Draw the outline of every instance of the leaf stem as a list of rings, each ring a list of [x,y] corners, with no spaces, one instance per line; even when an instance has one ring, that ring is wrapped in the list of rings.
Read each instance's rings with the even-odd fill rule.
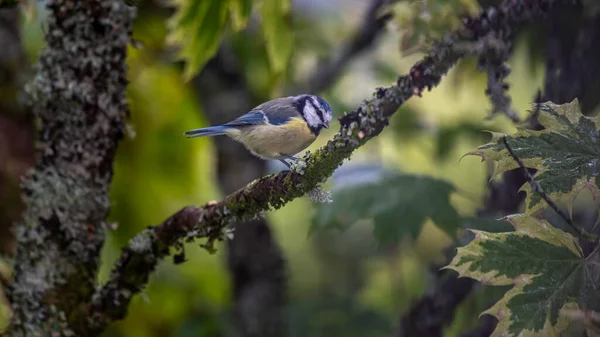
[[[531,187],[533,192],[538,193],[545,202],[578,233],[581,238],[592,241],[596,242],[600,241],[600,236],[588,232],[574,223],[570,216],[569,216],[557,206],[557,204],[549,198],[540,185],[536,182],[531,174],[527,169],[522,160],[516,155],[511,147],[508,142],[507,135],[502,138],[504,144],[512,158],[517,162],[519,166],[523,171]]]

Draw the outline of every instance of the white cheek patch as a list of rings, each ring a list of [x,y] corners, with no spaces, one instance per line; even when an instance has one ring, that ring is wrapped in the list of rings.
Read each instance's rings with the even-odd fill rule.
[[[322,104],[320,100],[315,96],[310,96],[310,99],[313,104],[320,111],[316,111],[317,115],[318,118],[319,116],[320,121],[320,125],[327,125],[332,119],[332,115],[331,111],[325,108]]]
[[[318,117],[319,117],[321,124],[323,124],[325,116],[324,118],[323,114],[325,110],[316,96],[310,96],[310,99],[313,104],[314,108],[315,106],[317,110],[316,112]]]
[[[310,127],[316,128],[323,124],[314,106],[307,100],[304,105],[303,112],[305,118]]]

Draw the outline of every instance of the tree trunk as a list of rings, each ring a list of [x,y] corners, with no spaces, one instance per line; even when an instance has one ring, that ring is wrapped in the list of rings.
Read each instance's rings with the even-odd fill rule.
[[[128,111],[125,98],[126,86],[126,49],[129,42],[132,10],[119,0],[47,0],[46,4],[49,14],[45,26],[47,47],[40,54],[37,72],[28,91],[33,112],[40,126],[35,153],[35,168],[25,177],[22,192],[27,209],[17,229],[17,246],[14,265],[15,279],[8,289],[8,297],[14,316],[6,336],[94,336],[98,331],[89,331],[87,309],[96,286],[100,250],[104,242],[105,219],[109,210],[108,193],[112,179],[114,158],[118,143],[123,135]]]

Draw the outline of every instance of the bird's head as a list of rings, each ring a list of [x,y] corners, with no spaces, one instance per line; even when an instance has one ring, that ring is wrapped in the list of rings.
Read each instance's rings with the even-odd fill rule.
[[[322,128],[328,128],[333,116],[332,115],[332,111],[330,105],[323,99],[315,95],[300,95],[297,99],[297,104],[299,112],[303,117],[312,131],[316,134],[318,134]]]

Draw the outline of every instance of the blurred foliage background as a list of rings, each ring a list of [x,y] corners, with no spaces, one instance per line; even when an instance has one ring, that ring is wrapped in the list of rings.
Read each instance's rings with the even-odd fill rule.
[[[333,205],[317,205],[306,198],[296,200],[280,210],[266,214],[288,262],[289,288],[290,336],[390,336],[403,312],[426,291],[432,277],[431,264],[445,261],[444,249],[450,246],[454,239],[428,218],[414,220],[409,212],[384,218],[398,233],[397,243],[382,245],[374,238],[372,221],[353,221],[333,216],[337,223],[318,217],[336,205],[335,192]],[[104,281],[120,250],[134,234],[151,225],[156,225],[184,205],[199,205],[222,198],[215,177],[215,153],[211,139],[188,140],[182,135],[185,130],[206,126],[207,122],[201,103],[190,83],[184,80],[185,65],[174,61],[177,52],[166,41],[172,9],[141,1],[133,36],[142,45],[129,50],[129,98],[131,113],[129,137],[120,144],[111,194],[112,208],[110,218],[117,226],[109,235],[103,253],[103,266],[99,281]],[[511,121],[501,116],[486,121],[490,106],[485,94],[486,76],[476,71],[476,60],[466,58],[432,91],[403,105],[383,134],[362,148],[326,185],[332,191],[380,175],[381,171],[419,175],[435,178],[454,187],[449,192],[450,204],[460,216],[455,221],[474,215],[483,200],[489,168],[476,157],[460,157],[490,138],[483,130],[513,132]],[[225,336],[231,333],[231,289],[223,248],[215,255],[209,255],[195,243],[186,248],[187,263],[177,265],[165,260],[153,275],[144,294],[133,299],[127,318],[112,327],[104,336],[150,337],[155,336]],[[226,30],[223,40],[231,46],[242,65],[247,84],[253,94],[266,100],[282,94],[307,77],[320,58],[332,54],[349,38],[359,23],[368,2],[361,0],[295,0],[292,4],[290,55],[285,67],[270,67],[271,51],[267,50],[254,13],[246,29],[234,32]],[[429,40],[454,27],[459,13],[478,11],[480,5],[474,0],[448,1],[431,0],[420,2],[398,1],[394,9],[397,14],[377,44],[350,62],[334,84],[319,94],[331,104],[337,117],[355,108],[379,86],[387,86],[407,71],[420,57]],[[509,79],[513,108],[525,113],[543,81],[543,63],[532,34],[525,33],[519,38],[510,62],[513,71]],[[447,332],[447,336],[456,336],[474,325],[481,310],[495,294],[473,297],[462,304]],[[36,19],[23,21],[23,40],[32,64],[43,44],[40,22],[44,17],[42,11]],[[337,130],[335,123],[308,150],[313,150],[324,144]],[[418,208],[434,208],[439,201],[424,197]],[[406,221],[416,221],[419,228],[403,230]],[[399,185],[399,193],[410,192]],[[199,55],[207,50],[191,50]]]

